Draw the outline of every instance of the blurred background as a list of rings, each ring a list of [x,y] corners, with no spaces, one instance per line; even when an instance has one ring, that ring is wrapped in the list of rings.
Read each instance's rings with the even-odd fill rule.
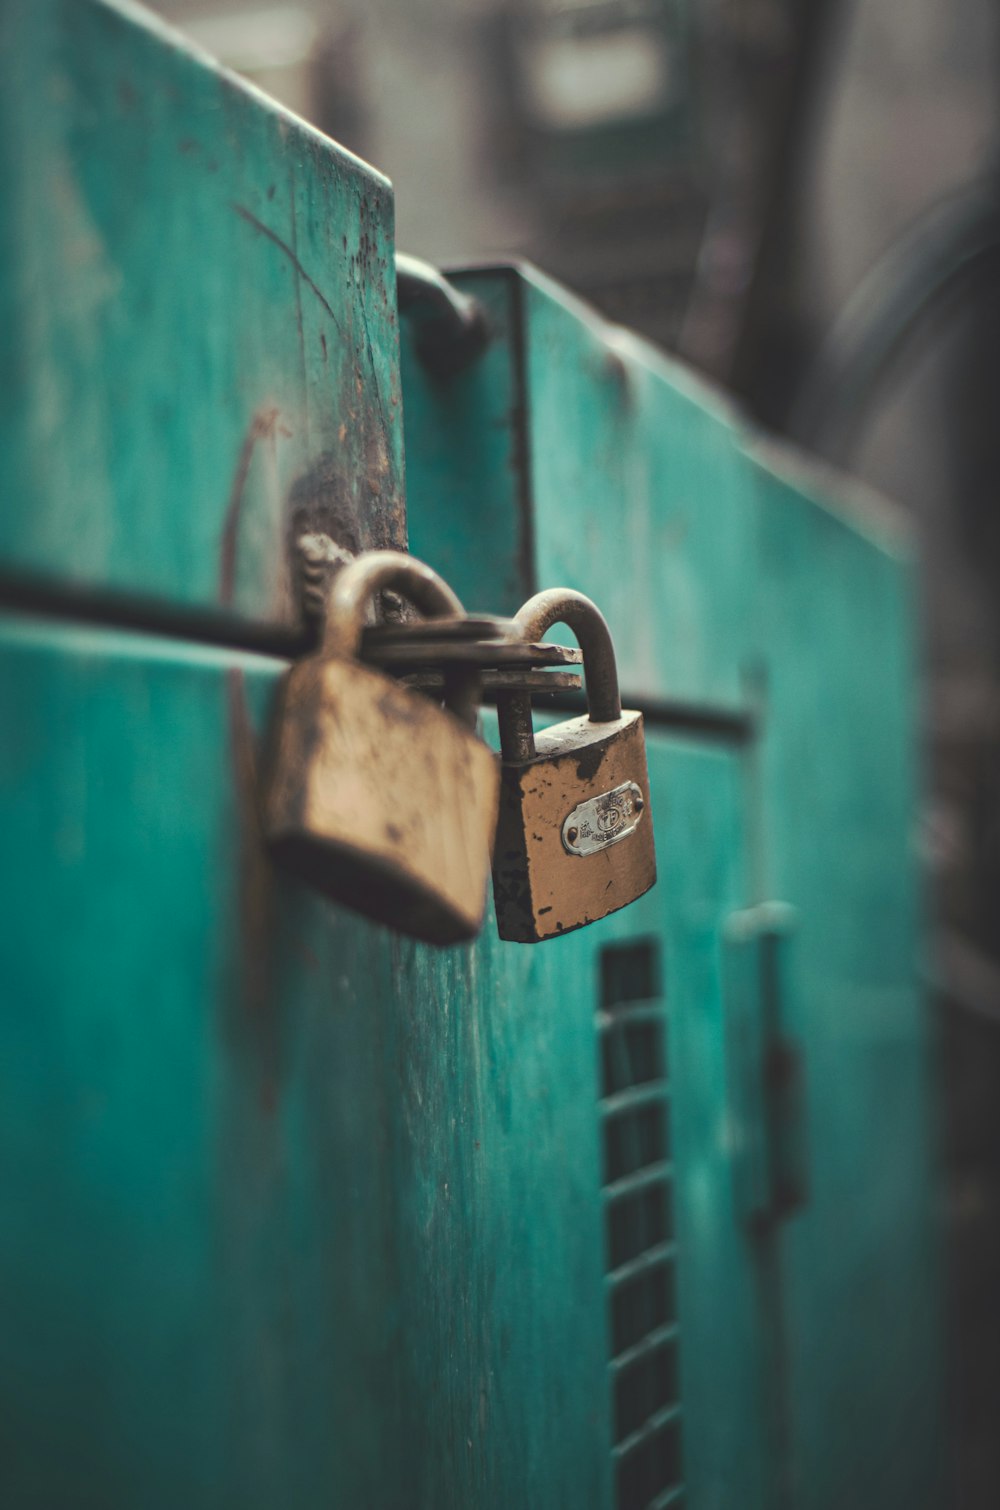
[[[400,248],[442,264],[521,255],[714,378],[765,426],[873,484],[906,507],[921,537],[924,563],[926,803],[920,835],[935,929],[930,972],[941,1063],[941,1118],[951,1311],[951,1374],[962,1506],[1000,1504],[1000,983],[1000,439],[997,380],[1000,345],[1000,197],[995,192],[1000,120],[1000,8],[991,0],[309,0],[271,7],[245,0],[162,0],[157,7],[218,56],[393,178]]]

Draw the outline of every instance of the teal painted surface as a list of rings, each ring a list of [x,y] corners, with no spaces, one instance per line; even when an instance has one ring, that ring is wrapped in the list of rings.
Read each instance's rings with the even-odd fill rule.
[[[242,691],[258,716],[279,667],[144,639],[5,622],[0,657],[0,789],[3,813],[0,1052],[0,1124],[4,1193],[0,1223],[0,1435],[4,1503],[13,1506],[407,1505],[400,1458],[384,1453],[386,1437],[404,1443],[392,1366],[403,1337],[391,1150],[398,1078],[393,1048],[394,958],[383,936],[276,878],[261,858]]]
[[[527,1504],[600,1508],[609,1504],[610,1452],[597,1104],[598,1080],[589,961],[558,956],[502,944],[489,925],[479,945],[441,959],[403,946],[397,960],[411,992],[402,1020],[400,1132],[405,1176],[401,1210],[411,1306],[407,1327],[408,1423],[415,1444],[409,1471],[413,1504],[428,1507]]]
[[[808,1161],[802,1045],[789,1033],[789,959],[795,927],[794,910],[773,903],[732,914],[725,933],[726,1052],[730,1067],[729,1086],[734,1183],[741,1219],[749,1228],[761,1231],[797,1211],[808,1199]]]
[[[349,545],[400,544],[405,538],[391,190],[385,179],[191,52],[139,7],[114,0],[5,0],[0,9],[0,316],[6,336],[0,354],[0,492],[17,503],[0,516],[0,569],[212,608],[268,623],[295,624],[299,611],[289,587],[289,538],[302,527],[331,527]]]
[[[662,947],[663,991],[668,1011],[668,1056],[672,1089],[671,1118],[677,1209],[677,1266],[685,1503],[695,1510],[738,1503],[750,1507],[773,1505],[772,1376],[769,1339],[777,1322],[768,1278],[773,1256],[767,1244],[754,1242],[739,1220],[730,1143],[732,1110],[725,1026],[724,932],[729,915],[744,904],[752,884],[744,796],[745,772],[738,758],[723,751],[705,751],[652,736],[650,762],[660,875],[657,887],[634,906],[578,936],[598,948],[606,938],[650,937]]]
[[[454,377],[436,380],[423,371],[405,318],[401,330],[402,374],[406,392],[406,430],[416,458],[410,472],[419,493],[409,518],[410,548],[420,559],[434,558],[437,567],[468,605],[512,615],[535,589],[537,578],[529,481],[525,466],[525,371],[519,344],[523,290],[516,274],[509,270],[461,276],[462,289],[478,298],[487,313],[492,339],[480,360]]]
[[[608,329],[547,280],[535,278],[527,292],[527,351],[537,571],[540,581],[571,585],[596,598],[614,628],[617,651],[628,672],[622,683],[650,697],[660,694],[735,707],[746,700],[741,681],[742,630],[752,606],[752,581],[747,566],[751,537],[745,473],[739,457],[735,424],[722,403],[693,377],[641,341],[620,331],[608,346]]]
[[[601,1156],[597,1141],[598,1046],[593,1019],[600,1000],[601,956],[608,947],[651,942],[659,960],[668,1015],[678,1257],[674,1279],[679,1291],[683,1466],[690,1506],[769,1505],[768,1296],[761,1291],[769,1257],[739,1227],[726,1146],[728,1106],[721,940],[725,917],[747,897],[741,763],[736,758],[653,737],[649,750],[658,846],[671,861],[659,886],[634,906],[586,930],[534,950],[499,942],[489,931],[471,952],[457,951],[444,966],[421,950],[400,946],[418,965],[408,1019],[406,1145],[418,1177],[408,1176],[413,1262],[421,1279],[410,1339],[421,1411],[414,1502],[423,1505],[611,1505],[608,1338],[603,1298],[604,1237],[598,1198]]]
[[[799,928],[789,959],[788,1026],[806,1048],[809,1201],[786,1231],[785,1283],[797,1505],[943,1505],[942,1317],[936,1222],[938,1206],[931,1020],[918,983],[920,926],[915,863],[916,825],[915,609],[913,572],[897,529],[876,514],[861,528],[837,510],[816,480],[771,456],[751,456],[757,500],[760,653],[767,670],[768,739],[761,750],[760,795],[766,818],[765,878],[773,893],[795,903]]]

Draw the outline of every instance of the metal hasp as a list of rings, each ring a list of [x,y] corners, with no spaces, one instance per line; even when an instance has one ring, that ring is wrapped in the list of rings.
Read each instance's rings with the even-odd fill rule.
[[[650,801],[642,714],[622,710],[613,643],[608,625],[593,601],[571,590],[551,589],[534,596],[514,617],[524,641],[538,641],[556,624],[565,623],[576,635],[583,653],[589,713],[534,734],[529,692],[496,693],[502,757],[500,807],[493,861],[494,903],[500,937],[524,943],[542,942],[604,918],[643,895],[656,881],[656,866],[652,822],[640,820]],[[619,818],[617,843],[578,844],[585,822],[583,804]],[[609,796],[635,792],[628,799],[628,820]],[[579,817],[573,843],[568,837],[573,818]]]
[[[475,734],[475,705],[463,697],[457,707],[446,689],[445,706],[359,662],[364,617],[377,593],[392,589],[429,617],[462,615],[462,604],[442,580],[422,563],[399,553],[382,551],[362,556],[342,569],[332,584],[321,650],[289,671],[276,711],[277,734],[266,804],[266,828],[274,857],[326,895],[398,931],[441,945],[474,938],[482,923],[496,817],[498,778],[495,756]]]

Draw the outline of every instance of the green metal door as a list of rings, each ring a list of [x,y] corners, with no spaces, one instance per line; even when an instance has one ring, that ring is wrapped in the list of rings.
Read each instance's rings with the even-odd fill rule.
[[[8,1502],[22,1505],[607,1505],[664,1502],[691,1476],[690,1504],[767,1503],[761,1351],[766,1324],[753,1252],[741,1241],[728,1166],[722,934],[727,914],[747,901],[739,759],[656,738],[650,755],[664,883],[633,909],[537,952],[485,939],[442,956],[347,917],[271,871],[257,830],[252,772],[277,664],[133,635],[7,618],[0,659],[4,807],[0,1142],[5,1152],[3,1421]],[[712,1352],[685,1346],[686,1325],[718,1337]]]
[[[417,1503],[431,1505],[630,1506],[679,1502],[685,1481],[689,1506],[769,1505],[771,1409],[765,1364],[769,1298],[761,1256],[741,1228],[730,1169],[723,937],[727,916],[748,901],[742,764],[739,755],[656,736],[649,753],[662,881],[647,897],[609,920],[535,950],[485,939],[444,963],[403,945],[416,970],[407,1022],[404,1162],[416,1161],[403,1183],[412,1194],[408,1276],[415,1309],[409,1328],[422,1449],[416,1461]],[[684,1345],[689,1322],[692,1338],[712,1336],[712,1349]]]
[[[401,996],[386,938],[275,878],[261,850],[253,780],[254,725],[280,668],[275,662],[145,637],[8,616],[0,642],[0,786],[3,796],[0,1064],[4,1202],[1,1228],[3,1501],[12,1506],[406,1505],[399,1461],[382,1449],[387,1437],[408,1445],[393,1365],[402,1335],[392,1150],[395,1076],[392,1004]]]

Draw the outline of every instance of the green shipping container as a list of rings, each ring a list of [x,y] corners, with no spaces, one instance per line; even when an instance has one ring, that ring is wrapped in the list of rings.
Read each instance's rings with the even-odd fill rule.
[[[887,512],[775,454],[687,371],[601,320],[530,269],[478,268],[454,276],[489,312],[490,347],[460,375],[431,377],[397,324],[391,187],[376,173],[201,58],[128,0],[0,0],[0,923],[0,1495],[6,1507],[418,1510],[686,1506],[690,1510],[937,1510],[945,1500],[930,1028],[918,984],[920,922],[914,851],[914,600],[907,542]],[[627,702],[646,713],[660,880],[634,907],[536,950],[496,939],[436,952],[335,908],[272,867],[259,828],[259,768],[275,685],[303,643],[294,540],[315,529],[353,550],[410,542],[475,609],[509,613],[538,586],[569,585],[593,595],[611,620]]]

